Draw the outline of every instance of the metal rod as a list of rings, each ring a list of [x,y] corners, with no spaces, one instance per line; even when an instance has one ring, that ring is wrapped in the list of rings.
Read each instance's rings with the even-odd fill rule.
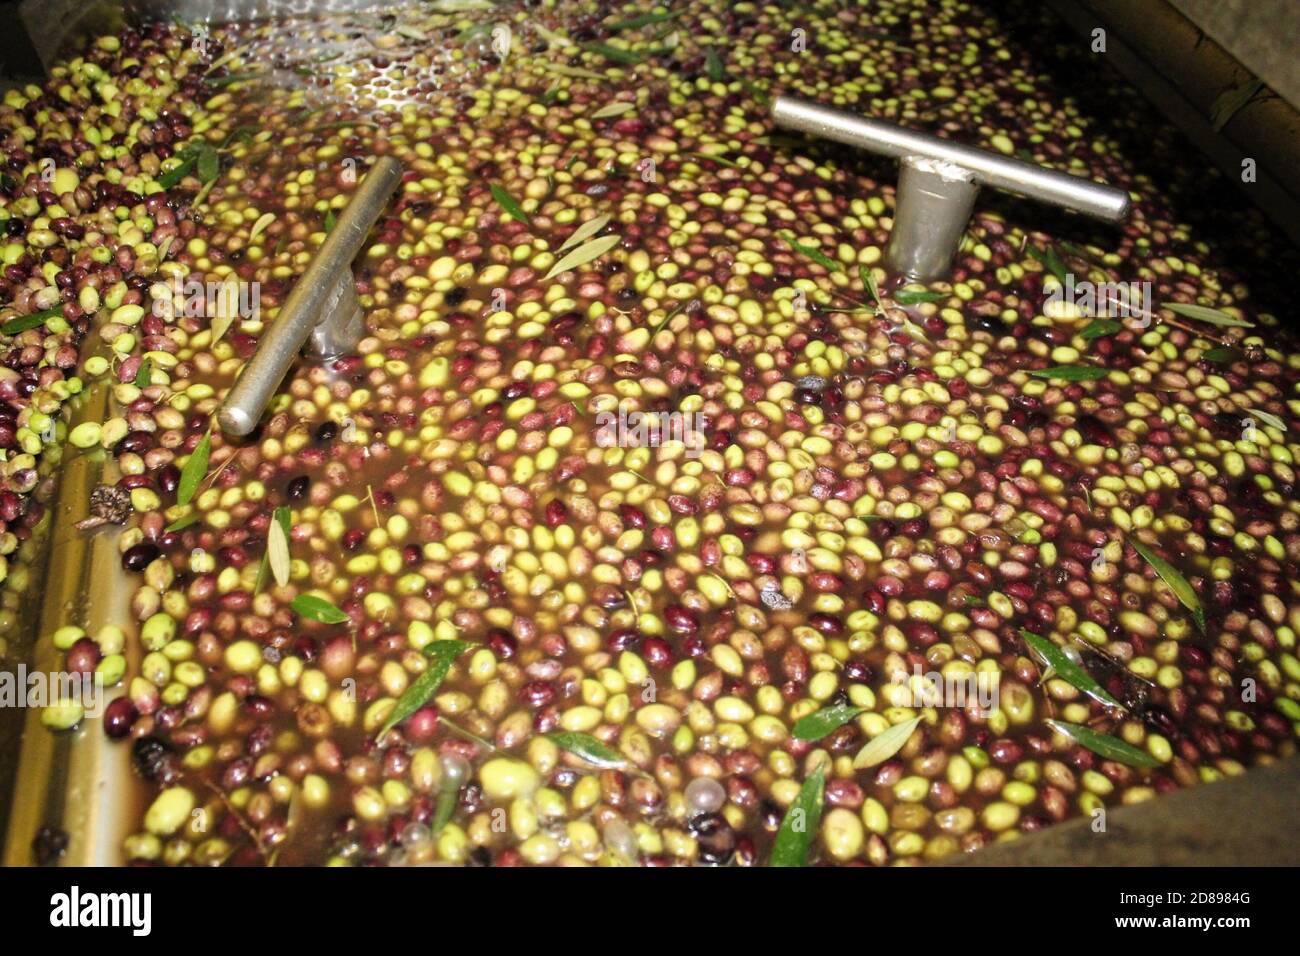
[[[896,158],[919,157],[948,163],[972,173],[975,183],[1022,194],[1034,199],[1062,206],[1093,217],[1112,222],[1124,219],[1130,210],[1130,196],[1123,190],[933,136],[787,96],[777,96],[772,105],[772,118],[779,125]]]
[[[897,191],[897,206],[886,255],[890,268],[916,281],[946,274],[968,223],[979,186],[960,168],[929,160],[907,158],[902,161]]]
[[[293,362],[319,323],[337,321],[355,325],[355,315],[346,315],[338,309],[340,280],[351,282],[351,264],[403,174],[399,161],[382,155],[358,185],[357,191],[288,297],[272,325],[265,330],[254,354],[243,370],[218,411],[218,424],[224,432],[241,436],[250,433]],[[336,355],[351,347],[339,328],[340,334],[315,336],[316,352],[327,351],[323,346],[333,343]]]

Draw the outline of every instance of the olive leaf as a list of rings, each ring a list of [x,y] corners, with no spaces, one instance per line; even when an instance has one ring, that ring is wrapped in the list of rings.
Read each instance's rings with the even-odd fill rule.
[[[205,184],[211,183],[217,179],[220,173],[220,157],[216,149],[205,143],[198,147],[196,155],[196,171],[198,179]]]
[[[696,159],[711,161],[725,167],[737,169],[743,168],[739,164],[727,158],[720,154],[714,154],[698,152],[690,152],[683,155]]]
[[[459,801],[459,789],[451,786],[444,786],[439,794],[433,819],[430,824],[430,832],[435,835],[441,832],[450,821]]]
[[[1027,251],[1064,285],[1067,281],[1068,270],[1053,246],[1049,245],[1041,249],[1031,243],[1027,245]]]
[[[600,231],[611,219],[611,214],[602,214],[591,219],[579,226],[565,241],[559,248],[559,253],[586,240]]]
[[[640,28],[646,26],[674,19],[683,15],[684,11],[674,12],[653,12],[637,15],[608,25],[605,29],[607,33],[613,33]]]
[[[893,725],[871,739],[854,758],[853,765],[856,770],[872,767],[889,760],[903,748],[921,721],[921,716],[916,716],[900,723]]]
[[[489,188],[493,197],[511,217],[524,224],[531,226],[531,220],[516,200],[500,185],[493,183]]]
[[[277,219],[274,213],[265,213],[256,220],[250,232],[248,240],[250,244]]]
[[[239,281],[232,275],[224,281],[217,291],[215,305],[215,313],[211,325],[212,346],[221,341],[238,316],[239,304]]]
[[[51,318],[62,315],[62,304],[46,309],[13,319],[1,326],[0,331],[7,335],[15,335],[28,330],[42,326]]]
[[[796,240],[792,233],[787,231],[780,234],[783,239],[796,251],[818,263],[831,272],[839,272],[843,270],[841,264],[827,256],[816,247],[803,245]]]
[[[593,239],[575,248],[553,265],[542,281],[547,281],[562,273],[576,269],[598,258],[608,252],[620,243],[622,237],[615,235],[610,235]]]
[[[158,184],[164,189],[169,189],[175,186],[189,174],[196,162],[196,154],[182,151],[176,157],[182,160],[179,164],[164,172],[157,179]]]
[[[305,618],[327,624],[341,624],[349,621],[348,615],[328,601],[310,594],[302,594],[294,598],[290,606],[296,613]]]
[[[571,753],[592,765],[604,768],[617,768],[625,766],[627,762],[622,755],[590,734],[578,732],[558,732],[547,735],[561,750]]]
[[[337,223],[337,218],[333,208],[327,209],[323,224],[323,231],[328,234],[332,232]]]
[[[1271,413],[1255,408],[1247,408],[1248,412],[1270,426],[1285,432],[1287,429],[1285,422]]]
[[[424,648],[424,654],[430,660],[425,670],[402,694],[375,739],[381,739],[390,730],[424,706],[442,683],[456,658],[471,646],[469,642],[454,639],[433,641]]]
[[[1078,334],[1086,341],[1091,341],[1095,339],[1114,334],[1122,330],[1123,326],[1118,321],[1107,319],[1094,319]]]
[[[547,61],[542,61],[539,65],[542,69],[568,77],[588,79],[603,81],[607,79],[604,75],[591,70],[579,67],[572,67],[565,64],[554,63]]]
[[[1241,357],[1241,353],[1232,348],[1219,346],[1211,349],[1203,353],[1202,358],[1207,361],[1218,363],[1233,362]]]
[[[647,59],[649,53],[640,53],[617,47],[601,42],[589,42],[581,44],[582,49],[599,55],[612,62],[622,65],[638,65]]]
[[[806,781],[785,814],[775,839],[769,863],[773,867],[801,867],[806,865],[808,853],[819,826],[823,807],[825,780],[825,763],[821,763]]]
[[[1080,745],[1101,757],[1139,768],[1153,768],[1159,766],[1159,761],[1147,753],[1115,737],[1098,732],[1084,726],[1048,718],[1045,723],[1050,727]]]
[[[192,512],[189,514],[181,517],[171,523],[164,528],[164,532],[169,533],[174,533],[185,529],[198,522],[201,516],[198,512]]]
[[[944,294],[930,291],[900,290],[893,294],[894,301],[901,306],[909,306],[919,304],[943,301],[948,297]]]
[[[1109,706],[1122,707],[1119,701],[1110,694],[1078,664],[1073,661],[1063,650],[1047,638],[1025,629],[1020,629],[1021,636],[1038,657],[1060,678],[1080,691]]]
[[[287,507],[282,506],[275,509],[273,519],[268,528],[266,559],[272,574],[277,584],[282,587],[288,585],[290,578],[290,559],[288,535],[290,530],[290,513]]]
[[[1199,631],[1205,633],[1205,617],[1204,610],[1193,588],[1183,575],[1167,561],[1161,557],[1136,538],[1129,538],[1130,542],[1139,555],[1145,559],[1155,570],[1160,578],[1171,588],[1180,601],[1190,611]]]
[[[145,388],[150,384],[152,368],[152,359],[146,356],[141,363],[134,378],[133,383],[137,388]]]
[[[609,118],[621,115],[636,108],[636,104],[629,101],[623,100],[610,103],[591,114],[590,119],[602,119]]]
[[[1094,381],[1104,378],[1109,374],[1109,370],[1103,367],[1069,365],[1071,366],[1057,366],[1039,370],[1032,370],[1029,374],[1035,377],[1069,381]]]
[[[184,506],[190,502],[207,472],[211,449],[210,432],[205,434],[187,460],[181,473],[177,488],[177,503]]]
[[[885,307],[882,301],[873,275],[870,268],[865,265],[859,265],[858,270],[860,278],[865,288],[878,309],[883,311]]]
[[[1182,316],[1220,327],[1249,328],[1254,327],[1253,323],[1238,318],[1216,309],[1192,304],[1176,303],[1162,303],[1161,307]]]
[[[720,82],[724,80],[725,76],[725,67],[720,57],[714,48],[711,47],[706,50],[706,68],[709,79],[713,82]]]
[[[798,739],[808,741],[818,741],[864,712],[868,708],[848,705],[835,705],[823,708],[798,720],[793,726],[793,736]]]

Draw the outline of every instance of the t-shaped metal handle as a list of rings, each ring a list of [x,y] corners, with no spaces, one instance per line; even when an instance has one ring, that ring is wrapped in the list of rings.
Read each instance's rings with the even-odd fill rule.
[[[1111,222],[1123,221],[1130,209],[1130,198],[1123,190],[933,136],[787,96],[777,96],[772,104],[771,115],[777,125],[901,159],[901,171],[897,189],[896,210],[885,261],[891,270],[919,281],[946,275],[967,224],[980,184],[1006,190]]]
[[[354,348],[364,332],[363,312],[357,298],[351,264],[403,175],[401,164],[393,157],[383,156],[377,159],[285,302],[273,324],[264,333],[256,349],[218,410],[218,424],[224,432],[239,436],[250,434],[300,349],[312,360],[328,361]]]

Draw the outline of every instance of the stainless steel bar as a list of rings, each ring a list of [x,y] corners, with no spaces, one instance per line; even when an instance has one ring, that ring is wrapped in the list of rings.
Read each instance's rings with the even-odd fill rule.
[[[354,289],[340,290],[340,282],[351,282],[351,263],[402,177],[402,167],[396,159],[380,156],[360,183],[355,194],[288,297],[271,327],[265,330],[257,348],[218,410],[218,424],[224,432],[242,436],[251,432],[292,363],[309,339],[314,338],[313,356],[321,360],[336,356],[354,345],[364,328],[359,319],[359,305],[353,310],[345,307],[356,302]],[[329,326],[317,334],[313,332],[323,323]],[[346,301],[348,291],[352,292],[350,303]]]
[[[897,208],[886,254],[888,262],[893,270],[909,277],[920,279],[942,275],[947,272],[968,222],[979,187],[963,169],[934,161],[909,157],[902,161],[897,192]]]
[[[779,95],[772,103],[771,115],[778,125],[896,158],[917,157],[948,163],[969,171],[978,184],[1019,193],[1034,199],[1062,206],[1105,221],[1119,221],[1126,217],[1130,208],[1130,199],[1125,191],[1008,157],[814,103]]]

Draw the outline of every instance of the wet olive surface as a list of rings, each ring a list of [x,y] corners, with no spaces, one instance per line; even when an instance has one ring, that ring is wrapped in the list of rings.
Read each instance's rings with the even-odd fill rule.
[[[1089,114],[1046,75],[1081,54],[1021,42],[1036,20],[999,22],[963,4],[894,4],[858,10],[736,5],[614,31],[609,25],[646,11],[570,4],[546,15],[525,7],[451,16],[427,12],[217,30],[205,50],[170,27],[99,45],[88,58],[112,76],[142,56],[175,81],[174,116],[137,128],[126,164],[143,189],[99,188],[112,208],[148,191],[116,238],[97,334],[114,354],[113,375],[120,414],[71,446],[112,449],[134,512],[120,541],[135,621],[93,636],[64,631],[70,670],[102,668],[138,632],[147,655],[104,723],[128,747],[151,795],[126,858],[167,863],[765,864],[786,809],[819,767],[827,783],[810,862],[887,864],[932,861],[1293,754],[1300,685],[1294,630],[1299,542],[1290,433],[1299,359],[1275,328],[1290,302],[1257,265],[1248,285],[1227,263],[1285,258],[1254,214],[1199,202],[1207,174],[1170,132],[1141,125],[1134,95],[1101,75]],[[995,196],[982,196],[950,281],[906,287],[881,266],[894,195],[888,166],[776,132],[764,116],[774,91],[803,95],[1110,181],[1135,193],[1134,220],[1114,231]],[[252,439],[233,443],[211,427],[216,406],[375,154],[402,161],[405,183],[357,263],[368,332],[355,353],[323,367],[296,366]],[[1208,305],[1252,327],[1217,326],[1163,310],[1094,339],[1081,335],[1094,318],[1051,305],[1047,248],[1081,281],[1151,281],[1154,301]],[[215,343],[213,314],[189,314],[165,283],[177,273],[257,285],[262,315],[233,323]],[[615,410],[702,414],[702,446],[611,447],[599,416]],[[993,706],[912,706],[907,683],[922,672],[995,681]],[[448,641],[467,642],[433,696],[393,730],[380,731]],[[602,215],[616,243],[599,258],[548,278],[574,230]],[[219,173],[159,188],[175,146],[198,139],[219,150]],[[1142,767],[1073,743],[1045,721],[1086,726],[1137,751]],[[275,509],[289,508],[287,584],[262,571]],[[1022,631],[1044,636],[1098,685],[1091,695],[1035,654]],[[793,736],[799,718],[842,704],[862,710],[815,742]],[[919,715],[919,727],[871,767],[853,767],[867,742]],[[292,606],[305,593],[331,602],[348,621],[323,624]],[[615,753],[594,762],[556,745],[586,733]],[[212,448],[192,502],[177,497],[199,446]],[[1105,368],[1098,380],[1066,381],[1029,374],[1056,366]],[[69,83],[105,100],[96,76],[74,61]],[[511,25],[510,53],[501,64],[490,27]],[[1173,568],[1172,587],[1134,543]],[[491,193],[493,184],[520,205],[518,219]]]

